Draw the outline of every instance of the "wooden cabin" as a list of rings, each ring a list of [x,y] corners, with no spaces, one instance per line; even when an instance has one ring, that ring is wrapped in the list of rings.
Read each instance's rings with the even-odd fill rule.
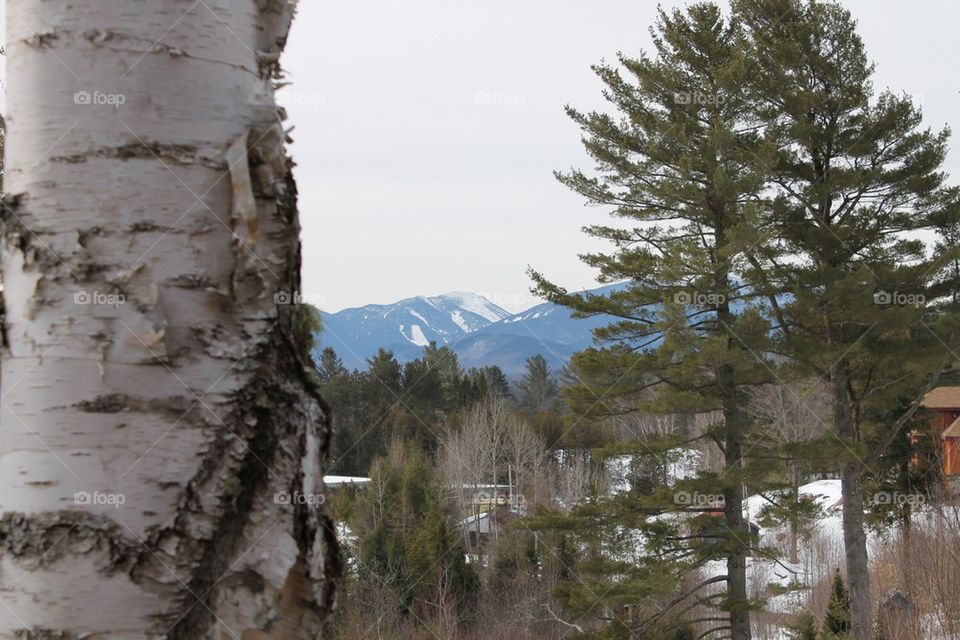
[[[957,491],[960,487],[960,386],[941,386],[930,391],[924,398],[920,405],[930,413],[932,432],[938,435],[944,476],[948,490]],[[914,432],[910,437],[915,444],[928,434]]]

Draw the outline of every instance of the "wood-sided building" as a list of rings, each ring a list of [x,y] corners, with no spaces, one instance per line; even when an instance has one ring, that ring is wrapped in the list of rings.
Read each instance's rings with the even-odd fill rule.
[[[942,471],[948,489],[955,491],[960,490],[960,386],[940,386],[927,393],[921,404],[930,417],[930,432],[926,433],[915,431],[910,436],[915,445],[919,443],[920,439],[932,435],[938,439],[938,450],[942,463]]]

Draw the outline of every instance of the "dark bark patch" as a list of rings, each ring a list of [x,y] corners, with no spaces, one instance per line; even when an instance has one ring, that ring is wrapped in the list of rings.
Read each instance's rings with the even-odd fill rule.
[[[48,277],[57,271],[58,267],[64,263],[63,259],[42,242],[38,242],[38,235],[41,231],[32,229],[24,222],[24,218],[30,219],[30,213],[23,210],[22,202],[26,194],[19,194],[14,198],[4,198],[0,210],[0,233],[5,241],[10,247],[20,251],[24,260],[24,271],[39,271]]]
[[[232,574],[224,580],[225,586],[229,587],[234,586],[240,586],[254,594],[258,594],[264,591],[266,584],[265,579],[257,572],[251,569],[247,568]]]
[[[196,146],[187,144],[171,144],[155,142],[136,142],[119,146],[95,148],[81,153],[49,157],[51,162],[82,163],[94,158],[104,158],[126,160],[136,159],[168,161],[183,165],[192,165],[199,164],[212,169],[223,170],[227,168],[226,164],[221,160],[201,155]]]
[[[14,637],[18,640],[79,640],[81,636],[73,632],[39,627],[34,627],[30,629],[17,629],[14,633]]]
[[[117,413],[130,410],[130,399],[128,395],[116,393],[103,396],[98,396],[92,400],[85,400],[78,403],[75,406],[79,411],[91,413]]]
[[[83,400],[73,405],[77,410],[87,413],[95,413],[110,414],[134,411],[135,412],[149,412],[175,416],[179,419],[182,415],[186,421],[190,417],[183,415],[196,408],[196,401],[186,396],[176,396],[161,398],[146,398],[119,393],[98,396],[90,400]],[[119,424],[118,429],[126,425]]]
[[[106,517],[80,511],[62,511],[39,514],[5,513],[0,519],[0,550],[17,558],[36,558],[36,565],[41,566],[53,563],[64,555],[98,553],[104,556],[98,564],[101,570],[109,572],[129,568],[136,557],[140,546],[139,542],[127,538],[122,527]]]
[[[164,280],[162,284],[166,286],[174,287],[184,289],[207,290],[217,290],[216,284],[207,274],[182,274],[175,277]]]

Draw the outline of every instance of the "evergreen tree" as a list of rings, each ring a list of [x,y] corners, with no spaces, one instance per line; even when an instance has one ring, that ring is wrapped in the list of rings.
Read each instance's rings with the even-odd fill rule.
[[[782,339],[777,349],[805,375],[813,374],[825,380],[831,391],[834,441],[829,455],[839,460],[843,495],[843,523],[847,573],[851,593],[854,639],[867,640],[872,626],[862,480],[870,459],[863,444],[868,416],[885,415],[905,398],[919,401],[925,387],[934,381],[958,343],[952,321],[924,305],[945,291],[945,273],[957,250],[932,254],[919,233],[954,228],[957,220],[956,190],[945,188],[943,167],[948,131],[936,133],[921,128],[921,112],[908,97],[885,92],[875,96],[871,84],[873,71],[850,13],[836,3],[811,0],[735,0],[734,11],[748,26],[746,48],[759,67],[744,88],[757,106],[758,125],[779,153],[770,166],[772,197],[763,209],[777,243],[761,243],[749,254],[760,278],[765,281]],[[904,426],[908,415],[875,427],[887,432],[879,440]],[[788,264],[779,257],[785,253],[794,257]]]
[[[347,371],[343,364],[342,360],[331,347],[325,347],[322,352],[316,367],[319,380],[321,384],[326,384],[335,377],[345,374]]]
[[[439,424],[455,409],[454,396],[446,391],[451,383],[443,380],[442,371],[429,365],[425,358],[421,358],[404,364],[401,379],[401,391],[397,409],[391,419],[391,438],[417,441],[423,450],[434,454],[438,445]]]
[[[559,398],[559,387],[546,359],[542,355],[538,354],[526,360],[526,370],[522,378],[516,385],[518,393],[516,398],[520,409],[531,417],[542,412],[549,412],[558,410]]]
[[[817,627],[814,616],[808,612],[805,612],[799,616],[797,620],[787,626],[787,631],[788,637],[792,640],[818,640]]]
[[[822,640],[841,640],[850,637],[851,629],[851,617],[850,598],[841,573],[837,570],[831,588],[831,594],[825,614],[823,625]]]
[[[366,446],[364,432],[371,423],[368,414],[369,409],[368,400],[363,397],[364,374],[350,371],[344,367],[341,359],[332,347],[326,347],[322,352],[316,366],[317,375],[325,400],[332,409],[332,437],[330,459],[328,472],[337,474],[362,476],[366,474],[376,449]]]
[[[317,375],[326,398],[333,411],[333,437],[330,471],[348,475],[367,475],[375,457],[384,455],[390,442],[396,439],[416,442],[421,449],[432,454],[436,452],[439,436],[446,424],[457,412],[493,395],[506,396],[507,380],[500,368],[493,366],[462,372],[454,353],[447,348],[434,345],[427,349],[422,357],[400,365],[390,351],[382,349],[368,361],[368,370],[351,372],[344,367],[342,361],[332,348],[323,349],[317,364]]]
[[[507,398],[511,397],[508,379],[500,367],[495,365],[479,368],[479,373],[485,381],[486,389],[486,395],[492,395]]]
[[[497,365],[479,368],[472,368],[463,375],[460,381],[460,388],[458,396],[458,407],[463,408],[492,396],[506,398],[510,397],[509,388],[509,383],[503,372]]]
[[[403,611],[419,622],[430,618],[432,607],[442,598],[448,598],[444,603],[458,610],[460,619],[467,619],[471,600],[480,585],[475,570],[466,561],[462,539],[447,523],[457,517],[448,491],[436,473],[434,461],[415,443],[395,440],[385,457],[377,458],[370,469],[370,482],[363,487],[358,503],[351,511],[351,527],[361,534],[358,572],[361,579],[388,586],[401,595]]]
[[[743,484],[759,488],[765,473],[760,455],[744,459],[751,425],[745,409],[747,388],[770,381],[772,364],[764,360],[770,328],[747,281],[746,252],[763,237],[752,206],[763,187],[766,150],[756,134],[742,89],[751,71],[749,61],[740,53],[740,25],[724,20],[715,4],[699,3],[685,11],[661,12],[653,36],[657,57],[619,58],[623,70],[605,64],[595,67],[619,116],[567,110],[583,131],[585,148],[599,166],[596,177],[573,171],[558,178],[593,204],[610,206],[627,227],[594,225],[586,232],[614,244],[614,252],[587,254],[584,262],[599,269],[601,282],[629,281],[625,288],[600,295],[570,294],[533,272],[537,293],[572,308],[578,316],[606,313],[619,320],[594,332],[602,346],[575,354],[572,365],[582,379],[565,393],[577,416],[599,419],[640,410],[664,413],[717,412],[723,417],[704,434],[724,452],[724,473],[704,475],[644,496],[635,492],[592,501],[574,511],[580,537],[591,540],[594,552],[580,570],[588,589],[569,585],[564,595],[570,608],[579,613],[596,606],[596,594],[612,593],[605,605],[632,604],[656,610],[657,597],[682,591],[682,579],[710,560],[726,560],[725,595],[718,605],[728,615],[731,638],[741,640],[751,635],[745,568],[748,551],[754,543],[742,517]],[[610,453],[660,456],[681,444],[674,438],[666,442],[637,441],[611,448]],[[639,562],[624,562],[610,549],[628,549],[636,541],[623,530],[641,529],[648,552]],[[705,504],[687,503],[685,496],[717,495],[723,506],[719,525]],[[677,510],[691,517],[681,525],[678,519],[652,517]],[[630,624],[645,632],[648,620]],[[692,598],[706,583],[694,587],[687,595]],[[682,526],[701,533],[686,536]]]
[[[882,527],[899,524],[901,534],[909,537],[912,516],[918,508],[932,498],[939,497],[944,487],[943,465],[940,435],[931,423],[930,413],[925,410],[919,412],[898,431],[892,434],[887,434],[884,426],[890,424],[907,411],[906,403],[902,403],[890,411],[876,417],[869,426],[879,425],[879,428],[868,429],[865,438],[869,447],[886,446],[885,454],[868,467],[864,483],[869,509],[867,523]],[[883,443],[878,439],[889,435],[893,436],[891,443]]]
[[[446,346],[438,347],[435,341],[431,341],[424,349],[424,353],[423,358],[429,367],[436,370],[445,381],[453,381],[462,376],[463,372],[460,366],[458,357],[454,351]]]
[[[333,436],[331,451],[329,472],[339,474],[361,476],[366,475],[372,456],[368,457],[369,448],[357,446],[363,444],[364,427],[367,423],[367,408],[360,394],[361,380],[360,374],[344,371],[330,377],[321,387],[330,406],[334,409],[332,418]]]
[[[354,434],[351,446],[355,451],[358,468],[369,469],[371,463],[375,457],[385,454],[388,446],[392,439],[392,420],[403,407],[398,401],[402,393],[402,368],[391,351],[381,348],[373,357],[368,359],[368,369],[357,378],[358,388],[354,399],[360,403],[360,420],[355,426],[357,430]]]
[[[386,398],[396,398],[402,391],[402,368],[392,352],[381,347],[375,355],[367,360],[368,364],[367,372],[372,396]]]

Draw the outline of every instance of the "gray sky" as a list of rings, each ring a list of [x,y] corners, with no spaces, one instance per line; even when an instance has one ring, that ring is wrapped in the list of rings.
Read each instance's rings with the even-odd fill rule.
[[[635,0],[463,1],[408,0],[402,3],[304,0],[284,59],[294,84],[287,100],[293,124],[304,236],[303,288],[329,310],[453,290],[473,290],[514,311],[533,304],[524,270],[529,263],[569,288],[592,286],[593,274],[577,260],[577,254],[594,247],[578,229],[585,224],[607,219],[603,209],[584,207],[581,199],[554,180],[551,171],[575,165],[587,167],[577,129],[561,110],[565,102],[581,107],[601,106],[600,86],[588,66],[621,50],[632,54],[651,45],[647,29],[655,16],[656,2]],[[922,100],[929,125],[958,122],[959,3],[948,1],[858,0],[845,3],[858,19],[868,50],[878,66],[876,86],[908,91]],[[949,158],[951,173],[960,177],[960,140]]]
[[[578,262],[577,253],[599,248],[579,232],[582,225],[608,220],[604,209],[584,207],[581,199],[554,180],[552,170],[589,165],[580,147],[578,128],[562,113],[565,102],[584,108],[601,107],[600,84],[588,66],[621,50],[631,55],[651,46],[647,29],[656,14],[653,0],[409,0],[404,2],[302,0],[284,60],[293,85],[282,92],[293,131],[304,245],[303,291],[327,310],[455,290],[479,292],[512,311],[537,303],[528,293],[527,264],[570,288],[593,287],[593,273]],[[960,84],[958,80],[960,4],[953,0],[847,0],[877,68],[876,86],[905,91],[921,99],[928,124],[936,128],[960,121]],[[960,139],[955,140],[947,169],[960,178]],[[667,7],[684,3],[664,0]]]

